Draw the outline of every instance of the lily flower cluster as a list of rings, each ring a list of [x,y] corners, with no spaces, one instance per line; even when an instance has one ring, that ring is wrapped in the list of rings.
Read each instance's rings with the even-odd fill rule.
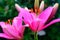
[[[26,26],[31,29],[31,30],[36,33],[46,28],[49,26],[55,23],[60,22],[60,18],[50,21],[54,16],[58,8],[58,3],[55,4],[54,6],[49,6],[48,8],[45,9],[44,11],[44,1],[41,2],[40,7],[38,8],[37,7],[34,7],[34,10],[33,9],[31,10],[27,8],[27,7],[23,8],[18,5],[18,4],[15,4],[15,6],[18,12],[20,13],[18,15],[17,17],[14,18],[12,24],[9,23],[5,23],[5,22],[0,22],[0,26],[1,26],[1,28],[3,29],[3,33],[0,33],[0,37],[3,37],[8,39],[21,40],[23,39],[24,30],[25,30]],[[22,25],[22,21],[24,21],[25,25]],[[50,22],[49,21],[50,21]],[[49,23],[48,22],[49,22]],[[47,24],[46,24],[47,23]]]

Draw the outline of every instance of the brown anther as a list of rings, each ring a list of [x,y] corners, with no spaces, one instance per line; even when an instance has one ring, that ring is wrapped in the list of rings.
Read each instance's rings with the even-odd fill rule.
[[[8,23],[10,23],[10,19],[8,19]]]
[[[40,12],[40,7],[38,10],[38,14],[40,14],[41,10]]]
[[[37,9],[35,9],[35,13],[37,13]]]
[[[12,24],[10,23],[14,21],[9,19],[4,23],[7,24]]]

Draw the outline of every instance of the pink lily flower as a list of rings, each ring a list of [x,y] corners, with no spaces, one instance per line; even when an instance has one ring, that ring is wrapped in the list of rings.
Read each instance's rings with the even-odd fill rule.
[[[19,13],[18,17],[22,17],[26,25],[27,24],[28,24],[30,29],[35,32],[37,32],[44,29],[53,24],[57,22],[60,22],[60,18],[53,20],[52,21],[48,23],[48,21],[52,19],[56,12],[58,7],[58,3],[56,3],[53,7],[51,6],[47,8],[38,15],[35,14],[37,13],[31,13],[27,10],[23,8],[19,7],[19,5],[17,3],[15,6]],[[47,23],[49,24],[46,24]]]
[[[22,25],[22,19],[17,17],[16,16],[13,20],[13,21],[12,25],[8,23],[2,22],[0,22],[0,25],[3,31],[3,33],[0,33],[0,37],[7,38],[8,39],[21,40],[23,39],[23,35],[25,27],[23,26]]]

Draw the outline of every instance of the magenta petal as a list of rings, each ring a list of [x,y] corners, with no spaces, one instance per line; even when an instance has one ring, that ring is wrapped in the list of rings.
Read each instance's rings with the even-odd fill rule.
[[[15,8],[16,8],[19,13],[21,8],[21,7],[17,4],[15,4]]]
[[[7,30],[9,34],[16,38],[22,38],[19,36],[19,32],[14,28],[15,27],[8,24],[5,26],[7,26],[6,30]]]
[[[37,32],[40,27],[42,26],[41,21],[41,20],[37,18],[38,19],[33,20],[30,25],[31,26],[29,26],[32,31]]]
[[[2,28],[6,28],[5,22],[0,22],[0,25]]]
[[[39,21],[33,21],[30,25],[30,29],[35,32],[38,30],[39,25]]]
[[[47,9],[42,12],[39,16],[39,18],[43,20],[43,23],[47,23],[46,22],[51,14],[51,13],[53,9],[53,7],[48,7]]]
[[[18,12],[29,11],[27,10],[26,10],[18,5],[19,4],[15,4],[15,8],[16,8]]]
[[[7,35],[11,36],[6,29],[7,27],[5,24],[5,22],[0,22],[0,25],[3,30],[3,32]]]
[[[0,22],[1,28],[2,26],[3,32],[7,35],[8,35],[12,37],[15,37],[18,38],[16,37],[20,38],[19,34],[18,33],[14,27],[9,24],[5,24],[4,22]]]
[[[52,13],[51,14],[49,18],[50,21],[52,18],[53,18],[57,11],[59,4],[57,2],[53,7]]]
[[[12,26],[14,26],[18,32],[19,30],[20,32],[20,28],[22,25],[22,19],[18,18],[20,17],[15,17],[13,20]]]
[[[0,37],[6,38],[9,39],[14,39],[14,38],[7,35],[3,33],[0,33]]]
[[[22,12],[20,12],[18,17],[22,17],[23,18],[25,23],[31,23],[32,19],[33,21],[33,16],[28,12],[24,11]]]
[[[52,21],[43,27],[42,28],[41,30],[46,28],[51,25],[55,23],[60,22],[60,18],[58,19],[52,20]]]
[[[36,19],[37,17],[36,13],[29,13],[32,15],[32,19]]]
[[[21,12],[23,14],[25,14],[29,13],[29,11],[23,8],[20,8],[20,12],[19,12],[18,16],[21,16]]]
[[[15,17],[13,20],[13,25],[17,31],[21,33],[22,34],[23,34],[25,27],[22,26],[22,19],[19,17]]]

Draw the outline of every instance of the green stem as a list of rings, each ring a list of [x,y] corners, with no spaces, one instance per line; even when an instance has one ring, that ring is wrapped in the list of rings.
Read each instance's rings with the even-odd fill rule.
[[[34,34],[34,40],[38,40],[38,36],[36,31]]]

